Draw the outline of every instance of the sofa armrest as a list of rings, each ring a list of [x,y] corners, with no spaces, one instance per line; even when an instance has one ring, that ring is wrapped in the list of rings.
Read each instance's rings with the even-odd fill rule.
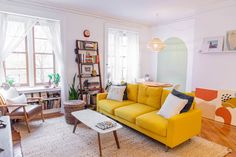
[[[96,109],[99,113],[100,110],[99,109],[99,101],[105,99],[106,99],[106,98],[108,94],[109,93],[98,93],[96,99],[97,99],[97,103],[96,107],[97,105]]]
[[[167,142],[168,146],[172,148],[183,142],[200,133],[201,127],[201,110],[195,109],[184,113],[182,113],[172,117],[173,118],[168,119],[167,136]]]
[[[103,99],[107,99],[106,98],[108,94],[109,93],[98,93],[97,96],[97,102]]]

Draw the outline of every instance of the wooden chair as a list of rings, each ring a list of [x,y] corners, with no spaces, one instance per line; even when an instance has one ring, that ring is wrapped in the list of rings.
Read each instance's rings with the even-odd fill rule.
[[[40,114],[41,114],[41,118],[44,123],[44,119],[42,105],[42,101],[40,97],[34,98],[28,98],[28,102],[37,102],[39,103],[34,105],[24,104],[6,104],[6,102],[3,96],[0,93],[0,110],[2,111],[3,115],[7,115],[11,117],[9,118],[15,120],[19,119],[25,121],[27,128],[27,129],[30,134],[30,131],[29,124],[28,124],[31,119]],[[8,112],[8,108],[10,108],[11,107],[15,109],[11,112]]]

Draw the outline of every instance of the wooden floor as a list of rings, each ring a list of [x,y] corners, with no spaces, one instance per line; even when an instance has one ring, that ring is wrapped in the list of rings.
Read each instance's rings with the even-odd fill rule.
[[[229,157],[236,157],[236,127],[234,126],[228,125],[218,122],[204,118],[202,120],[202,129],[200,135],[200,137],[202,137],[210,141],[223,145],[232,149],[233,151],[233,152],[226,156]]]
[[[204,118],[203,117],[202,124],[202,128],[201,132],[199,136],[204,138],[208,140],[228,147],[232,149],[234,151],[226,156],[227,157],[236,157],[236,127],[234,126],[227,125],[211,120]],[[14,157],[23,157],[22,154],[20,142],[20,137],[18,132],[13,131],[14,149]],[[61,114],[52,114],[45,117],[46,118],[52,118],[62,116]]]

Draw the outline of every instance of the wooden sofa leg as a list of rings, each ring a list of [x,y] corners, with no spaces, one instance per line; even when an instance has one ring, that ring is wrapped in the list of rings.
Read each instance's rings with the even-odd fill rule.
[[[24,118],[28,131],[29,134],[30,132],[30,130],[28,122],[28,118],[25,107],[23,105],[24,114]]]
[[[169,148],[166,144],[165,146],[165,152],[168,152],[169,150]]]
[[[45,121],[43,113],[43,111],[41,111],[41,117],[43,123]]]
[[[30,133],[30,128],[29,127],[28,120],[29,119],[25,118],[25,122],[27,127],[28,133]]]

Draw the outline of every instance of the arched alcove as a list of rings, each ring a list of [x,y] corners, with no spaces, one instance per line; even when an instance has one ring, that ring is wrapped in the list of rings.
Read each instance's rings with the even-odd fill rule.
[[[186,90],[187,70],[187,55],[188,51],[185,43],[180,39],[176,37],[172,37],[165,40],[166,47],[162,51],[158,53],[157,73],[157,80],[160,82],[166,82],[171,83],[175,85],[180,83],[180,90]]]

